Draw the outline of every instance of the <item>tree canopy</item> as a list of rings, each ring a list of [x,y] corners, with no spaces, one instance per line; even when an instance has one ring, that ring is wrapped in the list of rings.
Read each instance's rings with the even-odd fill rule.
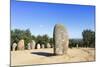
[[[24,39],[25,45],[26,50],[27,49],[27,45],[30,41],[31,43],[31,40],[34,40],[36,42],[36,46],[39,42],[40,45],[44,44],[46,48],[47,46],[46,47],[47,43],[50,43],[51,47],[53,43],[53,38],[50,38],[47,34],[35,36],[31,34],[30,30],[28,29],[24,30],[16,29],[15,30],[11,30],[11,47],[13,43],[18,43],[20,41],[18,40]]]
[[[13,43],[17,43],[20,41],[18,40],[24,39],[25,45],[25,49],[27,49],[27,45],[30,41],[31,43],[31,40],[34,40],[36,42],[36,46],[39,42],[40,45],[44,44],[46,49],[47,45],[47,43],[51,43],[50,44],[52,48],[54,44],[53,42],[53,38],[50,38],[47,34],[35,36],[31,34],[30,30],[28,29],[24,30],[16,29],[15,30],[11,30],[11,48]],[[95,47],[95,32],[91,30],[83,30],[82,34],[83,38],[81,39],[76,39],[78,38],[74,39],[69,39],[69,46],[70,48],[75,47],[78,45],[78,47]]]
[[[95,47],[95,32],[90,30],[84,30],[82,33],[84,45],[86,47]]]

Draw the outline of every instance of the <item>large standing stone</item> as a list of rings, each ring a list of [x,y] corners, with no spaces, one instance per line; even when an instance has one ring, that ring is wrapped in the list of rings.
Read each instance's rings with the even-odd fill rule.
[[[41,48],[40,44],[37,44],[37,49],[40,49]]]
[[[47,43],[47,48],[51,48],[51,47],[50,43]]]
[[[31,47],[31,49],[34,49],[35,48],[35,44],[36,44],[34,40],[33,39],[30,43]]]
[[[32,49],[31,48],[31,46],[29,42],[28,44],[27,47],[28,45],[28,50]]]
[[[23,39],[19,41],[18,44],[18,50],[24,50],[24,40]]]
[[[56,24],[54,28],[53,36],[54,42],[54,54],[58,55],[62,55],[67,54],[68,45],[69,43],[68,34],[66,28],[61,24]]]
[[[14,42],[12,46],[14,52],[17,46],[16,42],[15,44]]]

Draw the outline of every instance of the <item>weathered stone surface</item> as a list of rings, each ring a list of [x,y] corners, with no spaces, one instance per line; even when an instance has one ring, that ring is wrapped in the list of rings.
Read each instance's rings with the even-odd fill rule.
[[[62,55],[67,54],[67,51],[69,43],[68,34],[66,28],[61,24],[56,24],[54,28],[53,36],[54,42],[54,54],[58,55]]]
[[[16,42],[15,44],[14,42],[12,46],[14,52],[17,46]]]
[[[31,46],[29,42],[28,44],[27,47],[28,45],[28,50],[32,49],[31,48]]]
[[[35,49],[35,44],[36,44],[34,40],[33,39],[30,43],[31,47],[31,49]]]
[[[50,43],[47,43],[47,48],[51,48],[51,47]]]
[[[37,49],[40,49],[41,48],[39,43],[38,45],[37,43]]]
[[[19,41],[18,44],[18,50],[24,50],[24,40],[23,39]]]

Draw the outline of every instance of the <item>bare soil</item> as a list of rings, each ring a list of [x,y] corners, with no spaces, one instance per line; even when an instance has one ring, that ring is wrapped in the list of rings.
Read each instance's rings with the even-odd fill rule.
[[[76,48],[68,49],[68,54],[66,55],[54,56],[53,53],[53,48],[46,48],[44,49],[39,49],[29,50],[15,51],[11,51],[11,66],[22,65],[30,65],[45,64],[59,63],[63,63],[76,62],[82,62],[95,61],[95,49],[93,48]]]

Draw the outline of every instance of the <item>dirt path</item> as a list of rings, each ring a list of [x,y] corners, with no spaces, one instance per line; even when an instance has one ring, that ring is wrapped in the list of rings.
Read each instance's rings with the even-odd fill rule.
[[[16,51],[11,51],[11,66],[21,65],[25,65],[40,64],[45,64],[58,63],[73,62],[77,62],[90,61],[94,61],[95,59],[95,50],[92,48],[76,48],[68,49],[68,54],[65,56],[53,56],[53,49],[51,48],[47,49],[38,49],[30,50]]]

